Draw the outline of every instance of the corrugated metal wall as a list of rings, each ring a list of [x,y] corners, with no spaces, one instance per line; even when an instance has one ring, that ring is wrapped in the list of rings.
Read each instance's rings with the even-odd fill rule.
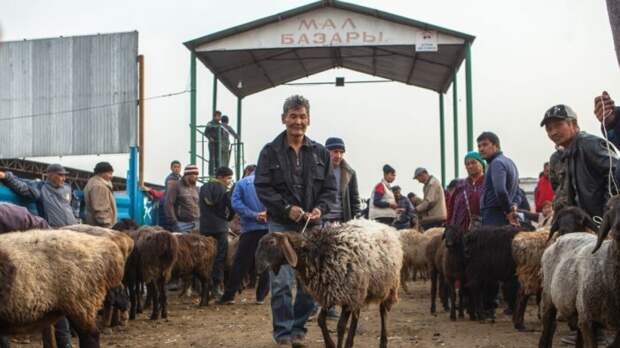
[[[130,145],[136,145],[137,105],[137,70],[138,32],[119,33],[61,38],[6,42],[0,44],[0,158],[117,153],[127,153]]]

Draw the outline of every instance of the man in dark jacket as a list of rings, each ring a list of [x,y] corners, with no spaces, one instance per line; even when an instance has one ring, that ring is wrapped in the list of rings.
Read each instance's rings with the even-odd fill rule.
[[[288,98],[284,103],[281,121],[287,129],[265,146],[260,153],[255,178],[255,187],[259,198],[266,207],[269,219],[269,232],[294,231],[301,231],[307,221],[313,225],[319,224],[323,215],[329,213],[330,206],[335,200],[337,189],[328,151],[324,147],[304,135],[310,122],[309,103],[304,97],[297,95]],[[314,302],[301,285],[297,287],[294,306],[292,302],[292,288],[294,280],[294,270],[289,266],[282,266],[277,274],[271,273],[273,336],[278,345],[298,347],[302,346],[306,331],[305,324],[314,307]]]
[[[215,285],[215,291],[217,296],[221,296],[223,293],[221,286],[224,276],[224,269],[228,245],[228,239],[229,221],[233,219],[234,213],[230,204],[230,198],[228,194],[228,189],[232,182],[233,171],[227,167],[219,167],[215,173],[215,180],[209,182],[202,186],[200,190],[199,200],[200,212],[200,234],[212,237],[217,240],[218,244],[217,254],[215,260],[212,273],[213,284]]]
[[[345,145],[342,139],[333,137],[327,139],[325,146],[329,151],[332,167],[338,190],[334,204],[330,208],[330,212],[324,216],[324,221],[329,222],[346,222],[356,217],[360,212],[360,204],[356,173],[348,164],[344,159],[345,149]]]
[[[212,175],[216,169],[222,165],[221,151],[222,147],[222,136],[223,136],[221,123],[222,115],[221,111],[215,111],[213,115],[213,119],[207,123],[205,128],[204,135],[208,139],[209,161],[209,174]]]
[[[177,160],[173,160],[170,165],[171,172],[167,176],[164,181],[164,192],[167,193],[168,189],[168,184],[172,182],[178,182],[181,178],[181,163]],[[172,230],[174,226],[171,226],[168,222],[166,214],[165,205],[166,198],[164,193],[164,197],[160,200],[159,209],[159,225],[169,230]]]
[[[480,154],[488,163],[488,167],[481,197],[481,215],[482,225],[496,225],[517,224],[517,219],[516,210],[521,201],[518,191],[519,188],[518,183],[519,175],[516,166],[512,160],[505,156],[501,150],[498,136],[491,132],[483,132],[477,139],[478,149]]]
[[[175,232],[190,232],[199,226],[200,211],[198,202],[199,198],[198,189],[196,185],[199,172],[197,165],[187,165],[184,170],[184,175],[179,181],[169,181],[167,188],[165,205],[167,221]]]

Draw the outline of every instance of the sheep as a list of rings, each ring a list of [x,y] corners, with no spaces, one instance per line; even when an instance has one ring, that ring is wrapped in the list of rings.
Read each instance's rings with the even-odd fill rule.
[[[133,241],[128,237],[119,233],[97,236],[63,229],[61,230],[32,230],[24,232],[15,232],[0,235],[0,304],[0,335],[22,334],[42,329],[57,321],[61,316],[66,316],[78,334],[80,347],[99,347],[99,332],[96,322],[97,310],[102,306],[107,292],[121,284],[125,262],[133,247]]]
[[[450,306],[450,320],[456,320],[456,290],[459,289],[459,302],[458,309],[460,318],[464,318],[463,297],[468,290],[465,286],[466,282],[465,273],[466,260],[464,255],[463,240],[465,232],[464,229],[456,225],[448,225],[445,229],[443,236],[443,250],[441,259],[443,275],[449,292]],[[475,319],[470,307],[470,319]]]
[[[318,321],[327,347],[336,347],[326,327],[327,309],[339,304],[342,309],[337,331],[338,335],[338,347],[342,346],[346,326],[352,314],[346,346],[351,347],[353,343],[361,308],[370,303],[380,303],[381,329],[380,347],[387,347],[387,313],[398,300],[398,294],[403,255],[397,232],[391,227],[374,221],[364,220],[353,220],[342,224],[329,224],[321,229],[313,229],[303,234],[292,232],[281,233],[273,232],[266,235],[260,240],[256,255],[257,270],[260,274],[269,267],[277,273],[282,265],[288,264],[297,270],[297,275],[309,293],[322,306]]]
[[[542,256],[545,249],[553,240],[555,234],[563,235],[568,233],[584,231],[590,230],[595,231],[597,228],[590,216],[584,211],[577,207],[567,207],[558,211],[555,216],[550,230],[541,229],[534,232],[522,232],[517,234],[513,240],[512,245],[512,254],[516,264],[516,272],[521,286],[520,287],[514,312],[513,313],[513,324],[516,329],[522,331],[526,330],[524,323],[524,315],[530,295],[536,295],[540,298],[541,286],[541,280],[540,273]]]
[[[444,279],[443,264],[443,255],[445,251],[445,248],[443,244],[443,234],[433,236],[431,240],[427,244],[425,252],[428,264],[431,281],[431,307],[430,311],[432,315],[436,313],[436,301],[437,291],[439,288],[439,296],[445,311],[449,311],[449,306]]]
[[[603,325],[617,330],[620,328],[620,242],[620,195],[610,198],[597,236],[587,233],[573,233],[562,236],[546,249],[542,257],[542,286],[543,328],[538,347],[551,347],[556,324],[556,316],[562,317],[578,327],[577,346],[597,347],[597,339],[594,333],[595,325]],[[609,347],[620,347],[620,338],[617,333],[614,341]],[[612,240],[605,240],[611,231]]]
[[[207,306],[209,301],[209,293],[213,266],[217,249],[217,241],[213,238],[204,236],[197,234],[177,233],[173,233],[178,243],[177,256],[177,260],[172,271],[173,278],[183,280],[183,286],[179,295],[182,296],[186,293],[191,284],[192,276],[195,276],[200,281],[201,287],[201,297],[200,306]]]
[[[428,264],[426,256],[426,247],[434,235],[443,234],[443,228],[433,228],[423,233],[422,233],[415,229],[409,229],[400,231],[400,240],[403,247],[403,252],[404,256],[403,261],[403,268],[401,274],[401,284],[405,292],[408,293],[408,289],[407,282],[410,278],[411,273],[415,276],[418,272],[418,274],[428,275]]]

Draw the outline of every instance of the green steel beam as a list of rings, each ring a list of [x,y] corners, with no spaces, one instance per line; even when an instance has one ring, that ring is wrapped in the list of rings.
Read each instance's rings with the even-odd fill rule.
[[[218,80],[215,74],[214,73],[213,86],[213,90],[212,109],[212,116],[214,115],[216,110],[217,110],[217,92]]]
[[[190,164],[196,164],[196,113],[197,109],[196,88],[196,55],[192,51],[191,55],[190,66]]]
[[[439,93],[439,102],[440,124],[440,146],[441,168],[441,175],[442,187],[445,187],[446,183],[446,179],[445,142],[445,134],[444,127],[445,129],[444,110],[444,97],[442,93]]]
[[[472,151],[474,143],[473,132],[473,107],[472,84],[471,47],[471,42],[466,42],[465,47],[465,56],[466,60],[465,64],[466,86],[466,94],[467,116],[467,145],[468,151]]]
[[[455,70],[453,77],[453,82],[452,86],[453,92],[453,124],[454,158],[454,178],[459,178],[459,145],[458,122],[458,102],[457,79],[457,73]]]
[[[242,99],[240,96],[237,100],[237,132],[238,136],[236,148],[236,179],[238,181],[244,168],[242,166],[241,143],[242,145]]]

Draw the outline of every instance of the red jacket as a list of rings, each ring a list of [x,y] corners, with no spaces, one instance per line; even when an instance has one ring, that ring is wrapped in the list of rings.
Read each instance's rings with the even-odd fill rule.
[[[543,203],[547,201],[553,202],[554,196],[554,192],[551,184],[548,177],[544,175],[541,175],[535,190],[535,202],[536,212],[541,212]]]

